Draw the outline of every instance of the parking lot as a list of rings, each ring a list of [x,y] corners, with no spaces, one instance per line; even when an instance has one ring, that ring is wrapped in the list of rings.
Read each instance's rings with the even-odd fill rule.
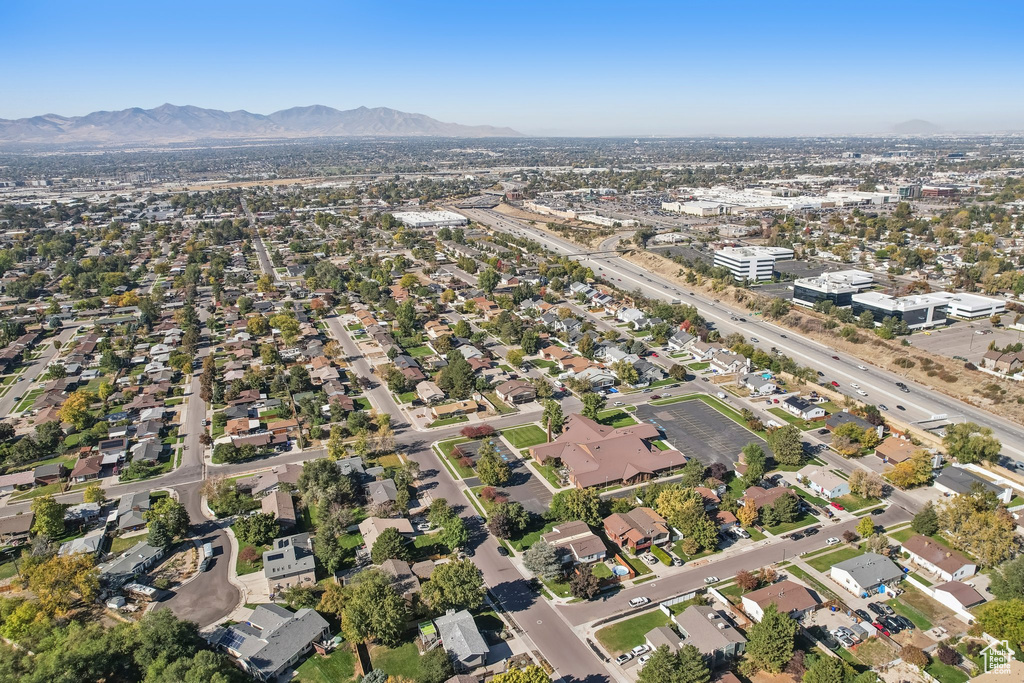
[[[947,357],[960,356],[977,365],[991,343],[1001,348],[1024,341],[1024,331],[1012,330],[1004,328],[994,328],[988,319],[971,321],[959,321],[947,328],[928,330],[929,334],[915,333],[908,338],[912,346]],[[989,333],[976,334],[980,331]]]
[[[752,441],[761,445],[767,455],[771,456],[771,450],[763,440],[723,415],[701,400],[690,400],[663,406],[639,405],[635,415],[638,419],[655,424],[663,431],[667,440],[687,457],[696,457],[707,465],[717,462],[730,466],[736,461],[742,448]]]

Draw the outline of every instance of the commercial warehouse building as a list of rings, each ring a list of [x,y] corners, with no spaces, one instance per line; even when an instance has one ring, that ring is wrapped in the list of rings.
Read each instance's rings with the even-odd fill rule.
[[[852,305],[853,295],[870,287],[873,283],[873,276],[869,273],[857,270],[843,270],[808,278],[800,278],[794,281],[793,292],[793,303],[812,308],[817,302],[825,300],[831,301],[836,307],[847,307]]]
[[[777,247],[758,247],[726,247],[715,252],[714,259],[714,265],[729,268],[736,281],[762,281],[771,280],[775,270],[775,262],[780,259],[791,259],[794,254],[792,249]]]
[[[450,227],[464,226],[468,224],[468,219],[464,216],[454,212],[441,210],[442,211],[408,212],[401,212],[393,214],[395,218],[404,225],[411,228]]]

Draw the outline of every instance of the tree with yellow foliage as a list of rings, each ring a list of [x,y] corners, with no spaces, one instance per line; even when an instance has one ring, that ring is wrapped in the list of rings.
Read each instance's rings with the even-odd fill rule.
[[[86,603],[93,602],[99,590],[98,573],[94,565],[93,557],[84,553],[68,556],[55,556],[33,568],[28,578],[28,586],[37,596],[41,605],[47,614],[57,616],[66,614],[79,598]]]

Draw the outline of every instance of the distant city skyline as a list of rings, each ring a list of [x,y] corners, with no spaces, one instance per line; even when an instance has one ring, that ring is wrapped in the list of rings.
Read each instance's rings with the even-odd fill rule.
[[[0,78],[0,118],[14,119],[52,113],[68,116],[169,103],[264,114],[300,105],[321,104],[341,109],[383,106],[467,125],[508,126],[528,135],[604,136],[825,135],[884,133],[906,120],[923,119],[950,133],[1024,130],[1024,52],[1018,34],[1024,15],[1022,3],[986,3],[980,12],[964,11],[963,4],[862,2],[853,7],[816,2],[707,4],[679,3],[521,3],[516,6],[454,2],[426,6],[412,3],[176,3],[169,7],[132,3],[30,3],[17,0],[0,5],[0,22],[7,28],[0,56],[8,68]]]

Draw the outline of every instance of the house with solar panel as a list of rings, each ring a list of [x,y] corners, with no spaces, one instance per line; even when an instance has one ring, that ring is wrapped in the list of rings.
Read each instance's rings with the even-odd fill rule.
[[[215,633],[212,641],[231,655],[245,671],[259,681],[272,681],[286,669],[295,665],[316,646],[326,647],[330,638],[328,622],[313,609],[303,608],[294,613],[276,604],[265,604],[256,608],[247,622],[232,625]]]

